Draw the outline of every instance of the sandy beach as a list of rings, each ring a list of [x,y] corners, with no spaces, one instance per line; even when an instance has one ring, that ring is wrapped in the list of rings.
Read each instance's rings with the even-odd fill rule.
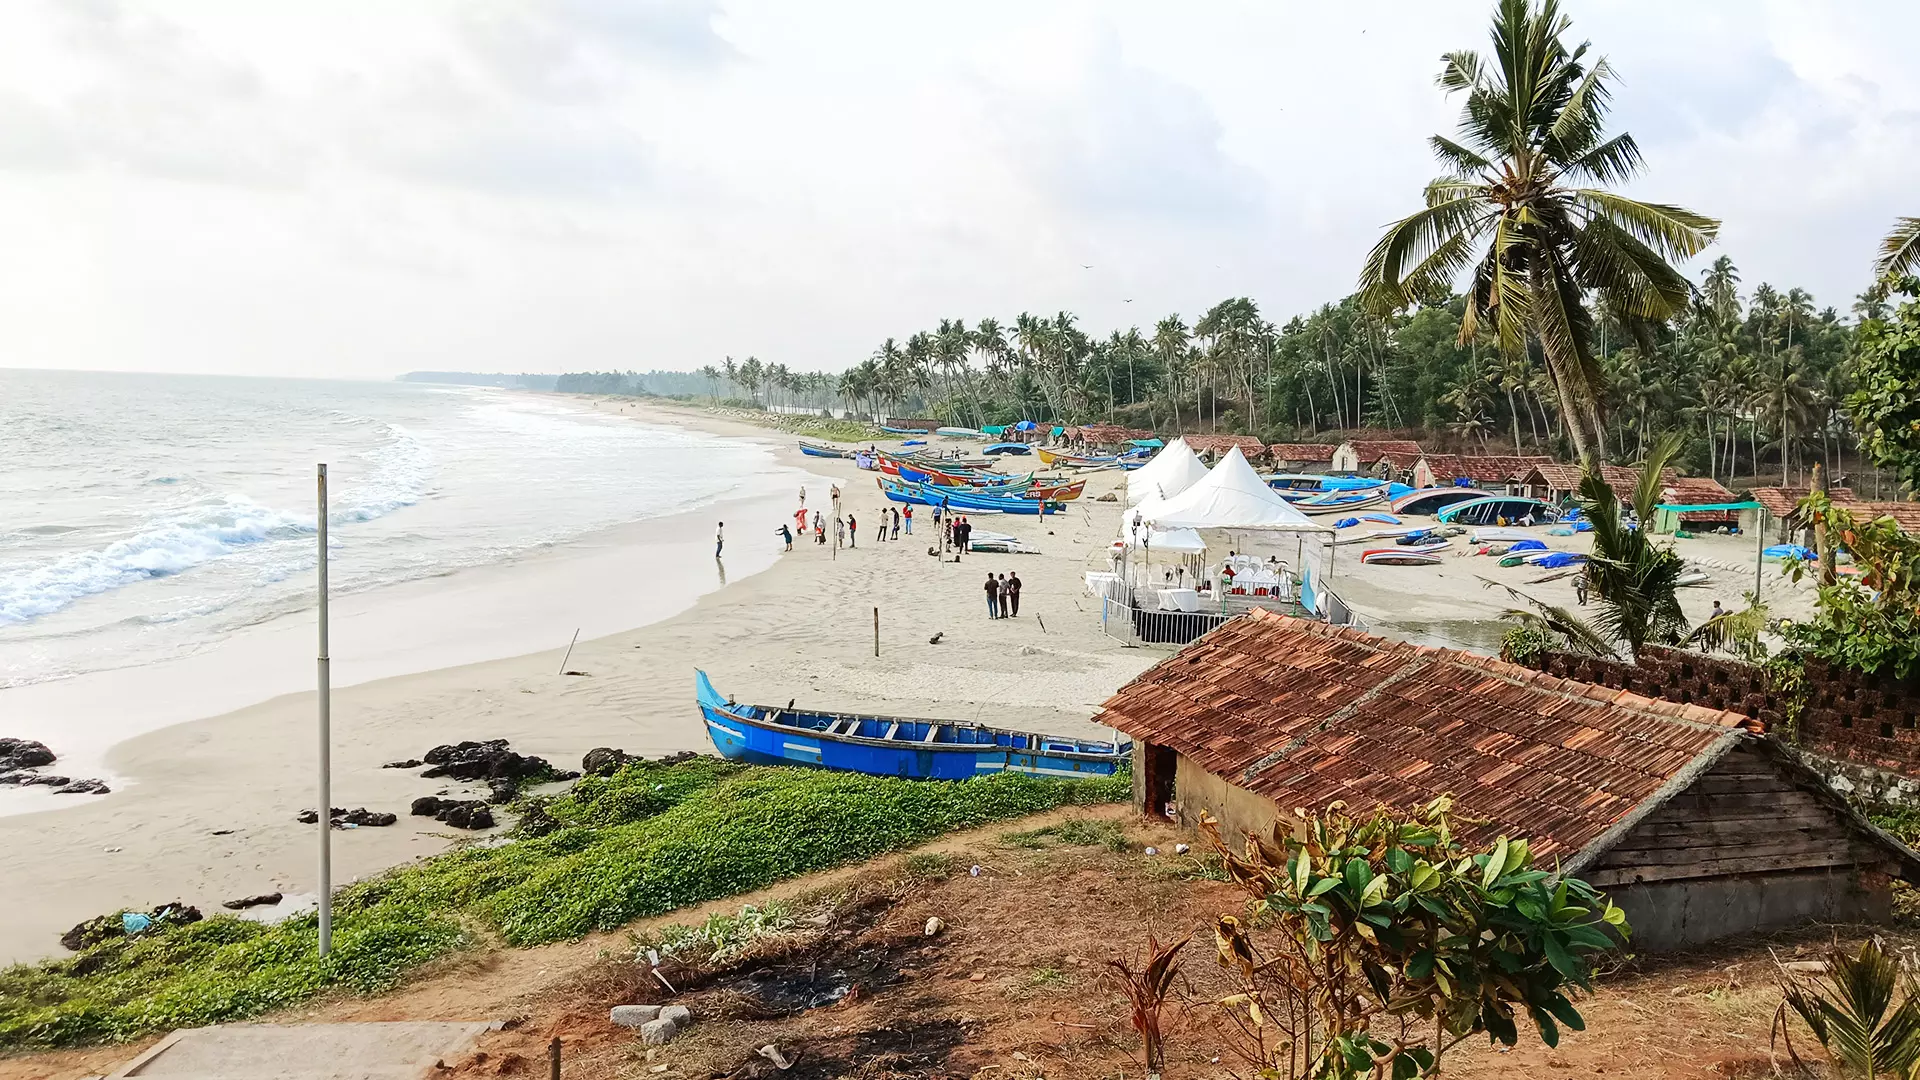
[[[585,676],[558,675],[565,633],[553,634],[554,648],[481,663],[375,677],[336,690],[333,699],[334,805],[400,812],[396,827],[335,832],[333,855],[337,882],[432,854],[471,836],[404,813],[412,798],[445,792],[481,791],[379,767],[447,741],[498,738],[571,769],[596,745],[649,754],[708,749],[692,699],[693,670],[704,667],[720,689],[741,699],[801,702],[1072,733],[1097,731],[1088,720],[1105,696],[1168,652],[1127,646],[1102,634],[1081,576],[1101,568],[1125,502],[1098,502],[1099,495],[1124,488],[1124,474],[1096,473],[1069,512],[1044,518],[995,518],[984,527],[1015,534],[1041,555],[970,555],[958,565],[928,555],[930,514],[916,539],[876,544],[869,533],[884,504],[872,477],[845,461],[802,458],[790,438],[695,409],[594,403],[645,422],[778,443],[779,461],[837,481],[862,525],[859,548],[838,553],[806,542],[781,555],[775,529],[790,518],[799,494],[672,520],[682,536],[630,534],[605,539],[596,557],[572,564],[571,611],[529,589],[522,601],[557,625],[589,627],[567,664]],[[314,801],[313,694],[304,691],[156,730],[104,750],[104,766],[127,783],[113,795],[51,811],[0,818],[0,848],[15,853],[0,884],[0,962],[52,956],[61,930],[96,913],[179,900],[211,910],[227,899],[269,891],[310,895],[314,886],[314,829],[294,821]],[[1483,587],[1481,575],[1518,586],[1540,572],[1464,557],[1437,567],[1359,567],[1357,546],[1341,546],[1335,586],[1380,632],[1437,643],[1496,649],[1498,633],[1483,624],[1511,605],[1504,591]],[[1715,598],[1732,607],[1752,584],[1752,544],[1742,537],[1680,541],[1686,555],[1747,570],[1715,570],[1711,587],[1686,592],[1688,615],[1701,618]],[[727,519],[727,559],[674,559],[668,576],[631,563],[622,545],[673,543],[710,552],[714,516]],[[356,624],[401,665],[406,631],[371,611],[335,626],[335,653],[355,651]],[[1025,584],[1020,618],[988,622],[980,582],[987,572],[1017,571]],[[1807,589],[1788,589],[1771,567],[1766,574],[1777,615],[1806,602]],[[311,640],[306,629],[286,635],[286,662],[311,666]],[[1571,584],[1563,581],[1528,588],[1548,602],[1572,604]],[[808,507],[827,506],[827,484],[809,483]],[[685,578],[687,565],[705,566],[698,588]],[[874,609],[880,614],[880,655],[874,656]],[[450,600],[437,617],[461,617]],[[740,566],[720,588],[722,568]]]

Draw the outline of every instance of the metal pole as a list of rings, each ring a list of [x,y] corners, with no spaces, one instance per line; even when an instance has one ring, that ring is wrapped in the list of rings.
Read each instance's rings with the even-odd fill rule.
[[[330,835],[331,825],[330,772],[330,666],[328,634],[328,515],[327,466],[323,462],[317,466],[318,608],[317,694],[318,706],[318,804],[317,813],[319,833],[318,882],[318,953],[323,958],[330,953],[332,931]]]
[[[1766,544],[1766,524],[1769,513],[1763,506],[1756,514],[1756,569],[1754,599],[1755,605],[1761,602],[1762,579],[1764,564],[1764,551]]]
[[[880,615],[877,605],[873,610],[874,644],[874,654],[877,658],[880,653]]]

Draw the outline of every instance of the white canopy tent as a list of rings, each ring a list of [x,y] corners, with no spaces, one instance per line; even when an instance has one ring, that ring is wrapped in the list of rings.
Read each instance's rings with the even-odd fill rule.
[[[1127,500],[1130,505],[1170,498],[1185,491],[1208,475],[1208,470],[1182,438],[1176,438],[1143,466],[1127,475]]]
[[[1185,529],[1256,533],[1334,533],[1333,527],[1316,522],[1284,500],[1256,474],[1237,446],[1202,478],[1174,496],[1145,503],[1135,511],[1153,530]]]

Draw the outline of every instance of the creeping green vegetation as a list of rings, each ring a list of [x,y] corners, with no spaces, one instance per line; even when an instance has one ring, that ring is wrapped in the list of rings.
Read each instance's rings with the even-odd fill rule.
[[[1002,834],[1000,843],[1013,847],[1035,850],[1055,846],[1099,846],[1115,852],[1123,852],[1130,848],[1123,829],[1117,822],[1076,818],[1034,830]]]
[[[702,922],[694,924],[673,924],[654,932],[635,936],[635,948],[640,952],[650,949],[693,963],[718,964],[739,954],[758,941],[790,932],[797,926],[793,913],[786,904],[776,901],[763,905],[744,905],[736,916],[715,912]]]
[[[953,855],[941,852],[922,852],[907,856],[903,861],[904,876],[912,882],[935,882],[949,877],[956,871],[956,862]]]
[[[866,859],[953,831],[1068,805],[1126,800],[1129,776],[1083,781],[1038,779],[1010,773],[960,782],[922,782],[792,768],[751,767],[703,759],[672,765],[634,764],[611,777],[582,779],[571,792],[542,804],[554,831],[495,846],[471,845],[348,887],[336,897],[333,953],[323,962],[315,957],[313,916],[268,926],[222,916],[143,938],[116,938],[74,956],[0,970],[0,1050],[125,1040],[158,1030],[231,1021],[292,1004],[329,988],[366,993],[388,989],[411,967],[479,940],[529,946],[618,927],[636,918],[753,890],[800,874]]]

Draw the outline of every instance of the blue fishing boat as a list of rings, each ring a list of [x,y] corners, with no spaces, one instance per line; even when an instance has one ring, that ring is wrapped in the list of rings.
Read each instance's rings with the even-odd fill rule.
[[[1493,525],[1524,522],[1531,518],[1532,523],[1548,524],[1557,520],[1559,512],[1556,507],[1540,500],[1516,496],[1487,495],[1483,497],[1455,503],[1439,510],[1436,516],[1441,523],[1468,525]]]
[[[1032,453],[1031,447],[1027,444],[1016,442],[998,442],[986,446],[982,452],[987,455],[1003,455],[1026,456]]]
[[[799,447],[803,455],[824,458],[844,459],[850,456],[850,452],[834,447],[805,440],[799,440]]]
[[[915,436],[931,434],[931,430],[922,428],[902,428],[880,425],[880,431],[890,434]]]
[[[1131,758],[1132,744],[1085,740],[992,728],[963,722],[830,712],[796,711],[791,702],[785,708],[736,704],[715,690],[705,672],[696,670],[696,698],[711,742],[724,758],[758,764],[805,765],[885,776],[953,780],[1010,772],[1049,777],[1095,777],[1112,775]]]

